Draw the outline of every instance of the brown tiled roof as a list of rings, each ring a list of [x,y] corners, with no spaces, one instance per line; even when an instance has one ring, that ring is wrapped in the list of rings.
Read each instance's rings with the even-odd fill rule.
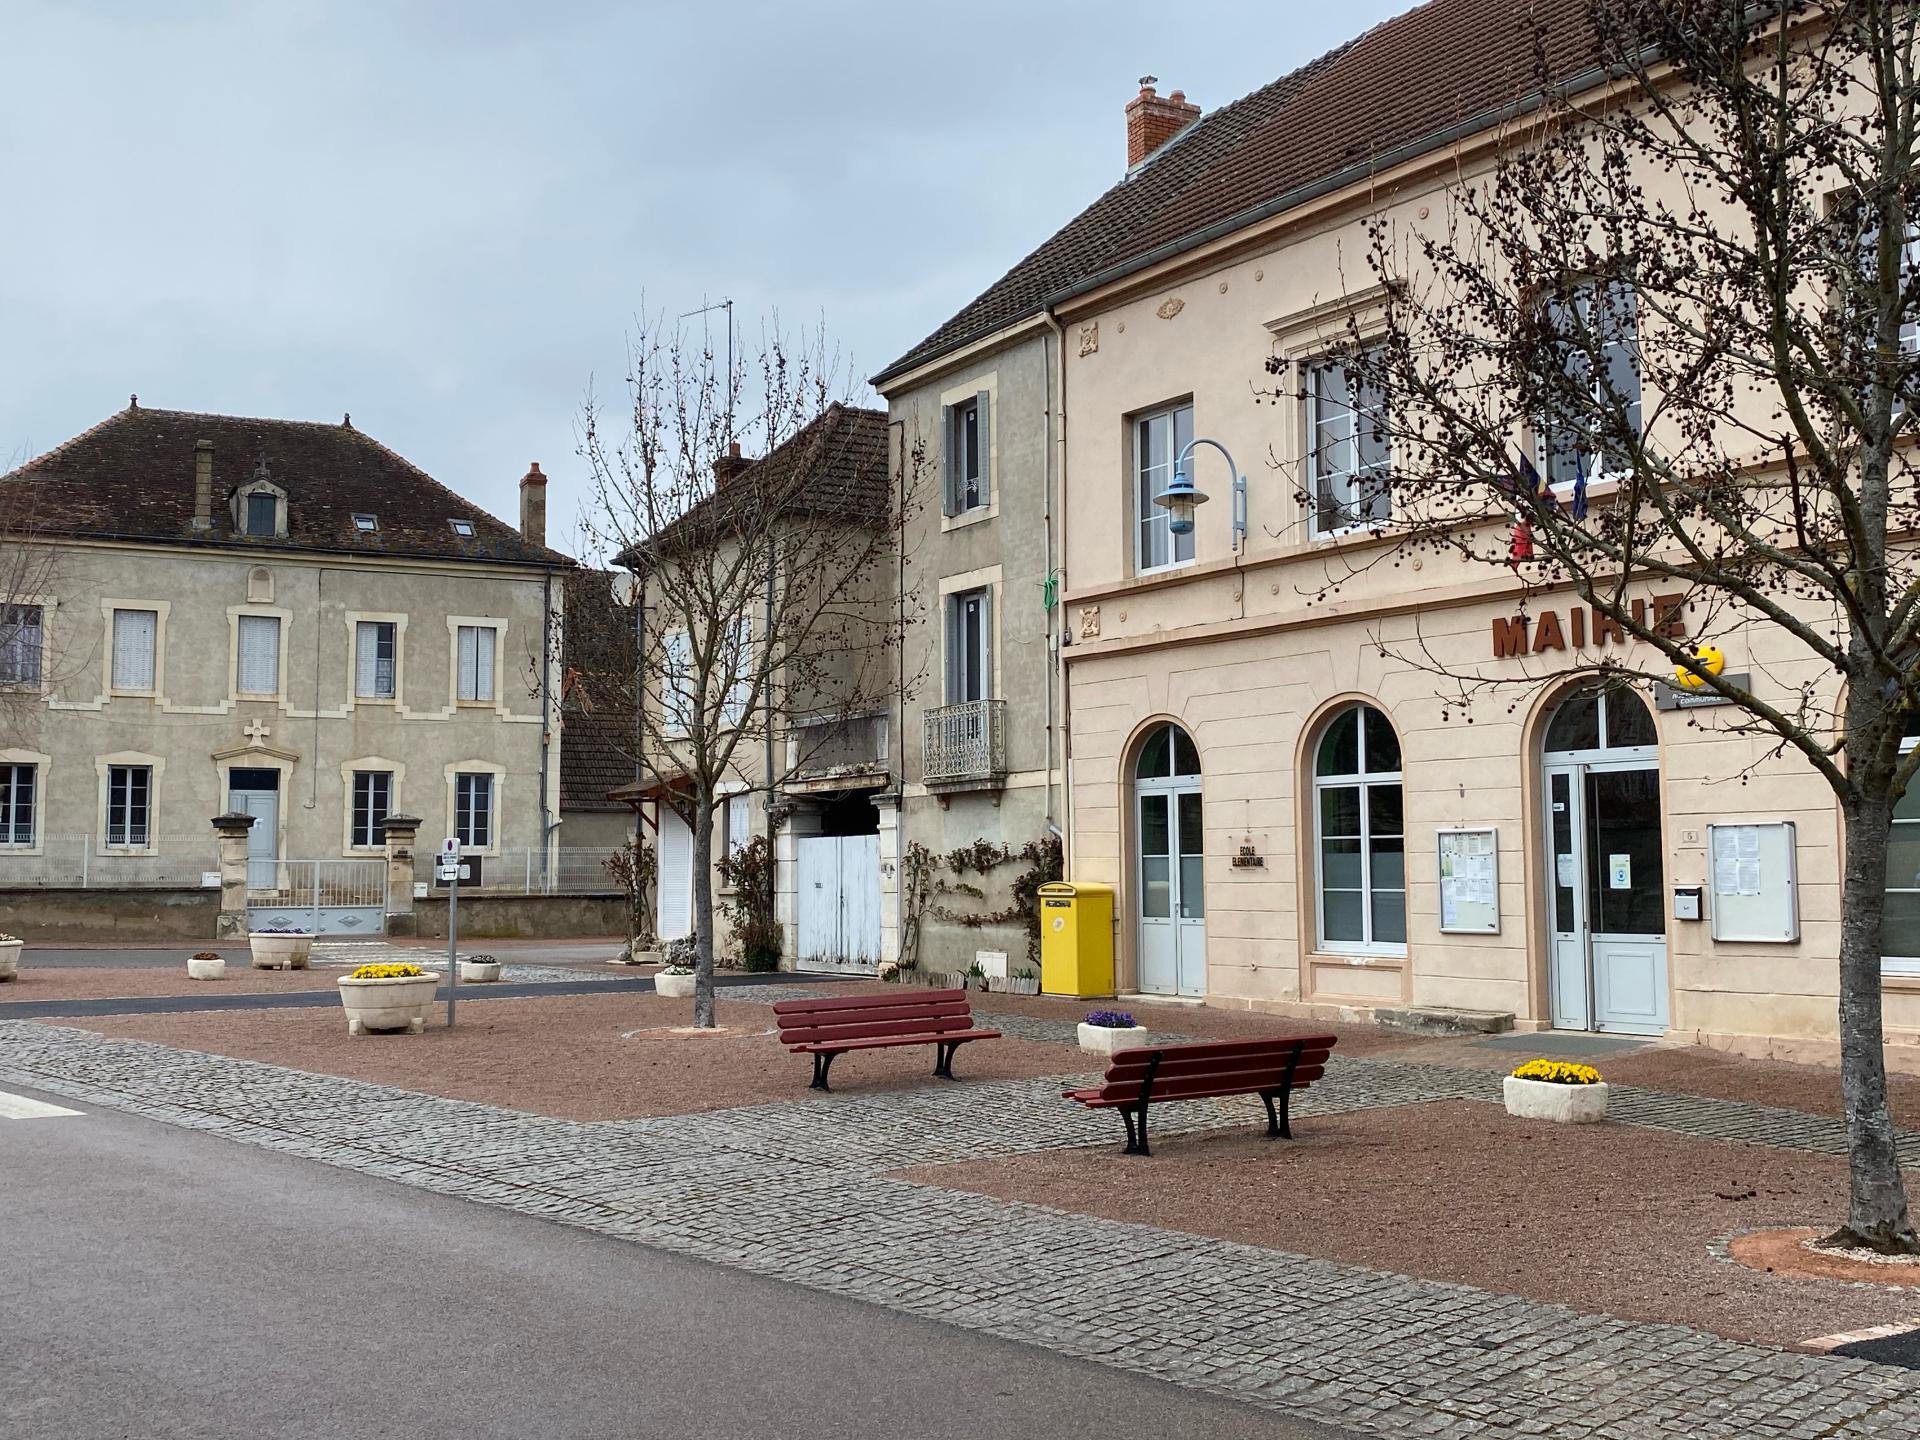
[[[632,756],[637,743],[632,713],[569,709],[563,715],[560,763],[560,802],[563,810],[626,810],[626,803],[608,799],[609,792],[634,783],[638,773]]]
[[[1218,230],[1249,222],[1265,207],[1304,202],[1315,183],[1344,182],[1399,161],[1395,153],[1473,122],[1489,123],[1494,113],[1537,89],[1542,52],[1551,73],[1565,79],[1591,66],[1597,52],[1587,0],[1430,0],[1236,102],[1205,115],[1058,231],[926,339],[873,378],[876,385],[1017,322],[1095,281],[1114,278]]]
[[[771,508],[783,514],[847,519],[884,520],[892,500],[887,458],[887,417],[884,411],[835,403],[776,449],[724,480],[659,534],[654,547],[715,543],[745,518],[753,524]],[[643,558],[643,545],[634,545],[618,556],[618,563],[630,566]]]
[[[563,566],[573,563],[568,557],[525,541],[516,531],[351,425],[223,416],[131,406],[0,479],[0,485],[23,487],[22,500],[38,531],[49,534],[268,551],[300,550]],[[253,538],[235,532],[229,496],[254,478],[263,458],[268,476],[288,494],[286,539]],[[196,442],[203,440],[213,444],[213,526],[194,530]],[[361,533],[351,519],[356,512],[376,515],[378,530]],[[472,522],[472,537],[456,536],[449,522],[456,518]]]

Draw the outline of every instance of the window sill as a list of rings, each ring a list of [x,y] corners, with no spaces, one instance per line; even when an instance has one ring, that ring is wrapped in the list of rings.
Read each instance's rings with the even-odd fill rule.
[[[942,516],[941,529],[945,532],[966,528],[989,521],[997,517],[997,501],[954,514]]]
[[[157,697],[157,691],[152,689],[140,690],[117,688],[110,688],[109,698],[139,698],[152,699]]]
[[[1192,568],[1197,562],[1195,558],[1150,568],[1135,568],[1132,579],[1152,579],[1164,577]]]
[[[457,708],[491,710],[497,708],[496,702],[491,699],[482,699],[460,698],[455,703]]]
[[[1323,943],[1310,952],[1309,958],[1339,962],[1356,966],[1364,966],[1375,963],[1400,964],[1408,958],[1406,948],[1349,949],[1332,949]]]
[[[375,705],[390,706],[397,704],[397,697],[392,695],[380,696],[373,696],[355,695],[353,703],[357,706],[371,706]]]

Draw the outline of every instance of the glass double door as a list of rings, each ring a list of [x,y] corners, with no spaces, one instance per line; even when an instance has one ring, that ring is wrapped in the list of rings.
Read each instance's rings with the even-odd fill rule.
[[[1633,1034],[1660,1034],[1669,1024],[1664,874],[1658,768],[1640,761],[1585,764],[1548,764],[1543,771],[1547,804],[1549,928],[1552,1014],[1555,1028]]]
[[[1137,795],[1140,873],[1139,987],[1143,993],[1198,997],[1205,995],[1205,925],[1204,850],[1202,796],[1197,784],[1140,789]]]

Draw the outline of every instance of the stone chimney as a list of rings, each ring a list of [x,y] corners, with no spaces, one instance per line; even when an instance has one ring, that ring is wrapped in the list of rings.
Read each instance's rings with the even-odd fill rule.
[[[195,442],[195,491],[192,529],[207,530],[212,528],[213,484],[213,441],[201,438]]]
[[[738,441],[729,443],[729,452],[726,456],[716,459],[713,464],[716,485],[722,485],[752,465],[753,461],[742,456]]]
[[[547,477],[542,473],[538,462],[532,462],[529,470],[520,482],[520,533],[529,544],[545,547],[546,539],[546,495]]]
[[[1154,85],[1158,77],[1142,76],[1140,93],[1126,105],[1129,171],[1138,166],[1203,114],[1201,108],[1187,100],[1182,90],[1176,90],[1164,98],[1157,95]]]

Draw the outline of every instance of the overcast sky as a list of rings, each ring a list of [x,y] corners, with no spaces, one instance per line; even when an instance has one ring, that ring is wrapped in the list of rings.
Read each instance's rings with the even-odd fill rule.
[[[1134,3],[1130,0],[975,0],[968,5],[711,1],[652,3],[97,4],[0,0],[0,449],[0,460],[49,448],[139,396],[149,406],[354,423],[503,517],[516,518],[515,482],[534,459],[554,478],[550,524],[566,538],[584,492],[574,430],[588,383],[618,389],[625,331],[641,302],[675,313],[730,295],[747,321],[773,306],[803,323],[820,317],[864,377],[902,353],[1119,177],[1125,165],[1123,106],[1147,73],[1211,110],[1411,4],[1409,0]]]

